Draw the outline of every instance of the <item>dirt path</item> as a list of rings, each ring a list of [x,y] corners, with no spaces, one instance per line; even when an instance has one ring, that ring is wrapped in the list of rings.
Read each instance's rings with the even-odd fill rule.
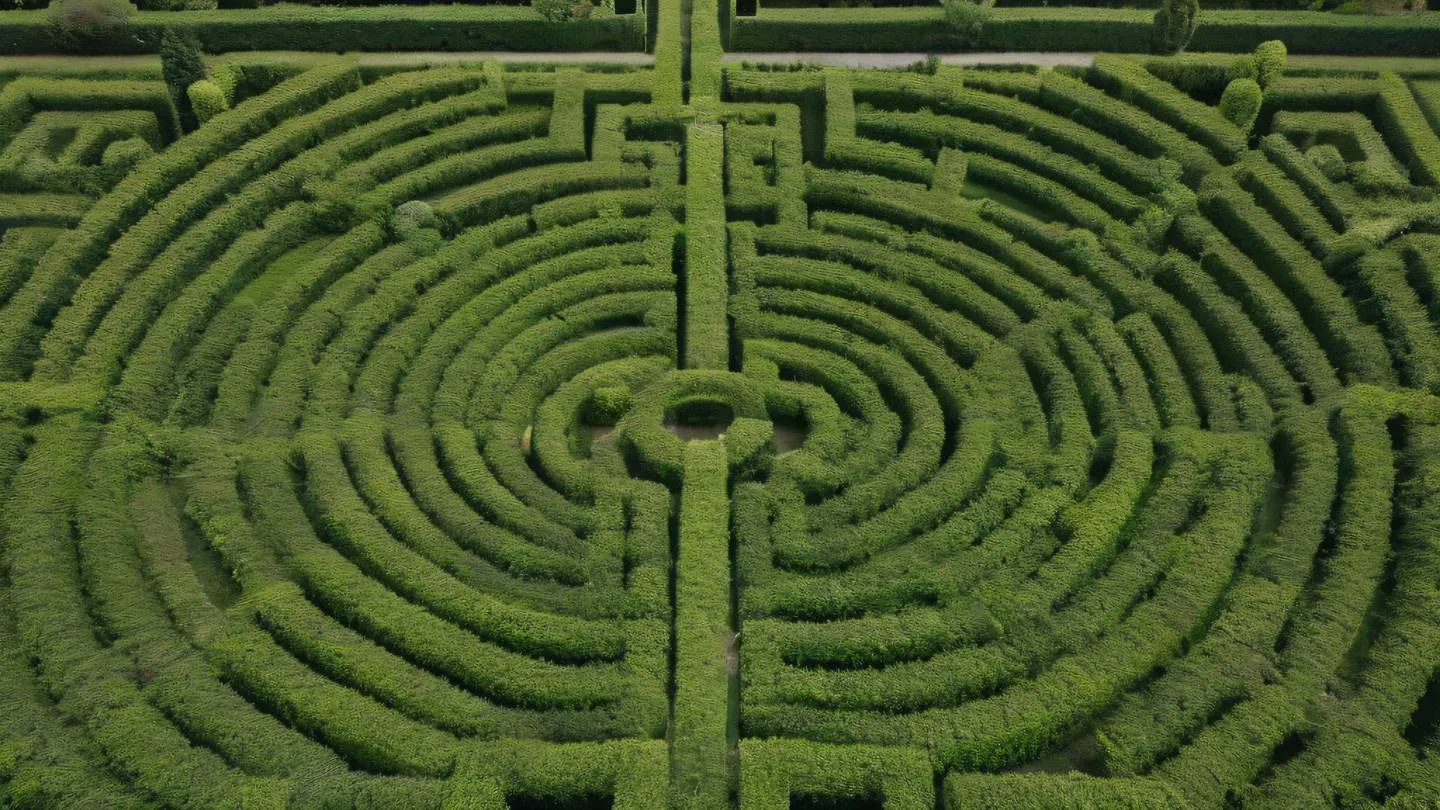
[[[733,52],[723,55],[724,63],[771,63],[788,64],[799,63],[857,68],[902,68],[927,59],[926,53],[806,53],[792,52],[750,53]],[[954,65],[1034,65],[1045,67],[1069,66],[1088,67],[1093,61],[1095,53],[1067,52],[991,52],[982,53],[940,54],[941,63]]]

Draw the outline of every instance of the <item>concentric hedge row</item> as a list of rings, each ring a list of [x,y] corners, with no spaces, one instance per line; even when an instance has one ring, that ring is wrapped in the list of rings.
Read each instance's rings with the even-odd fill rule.
[[[765,479],[736,488],[734,515],[741,638],[740,735],[843,745],[928,749],[950,807],[1317,807],[1360,800],[1427,801],[1440,793],[1433,761],[1436,663],[1410,621],[1395,592],[1402,578],[1427,576],[1406,537],[1435,497],[1414,495],[1437,414],[1431,356],[1440,323],[1428,271],[1436,189],[1426,167],[1436,135],[1420,88],[1392,76],[1348,85],[1288,78],[1271,86],[1254,136],[1135,63],[1103,56],[1085,73],[919,74],[730,71],[726,90],[734,102],[800,106],[803,121],[824,118],[823,138],[774,151],[776,167],[806,160],[805,175],[777,188],[808,209],[808,226],[745,208],[731,229],[735,316],[746,374],[774,388],[772,412],[800,416],[809,431],[804,449],[779,456]],[[904,789],[856,783],[845,794],[909,807]],[[756,181],[743,164],[730,170],[732,196],[748,198]],[[1072,776],[998,775],[1017,766]]]
[[[1250,132],[1165,78],[1165,68],[1107,56],[1073,72],[689,71],[673,48],[654,73],[506,72],[498,64],[366,71],[340,60],[255,82],[197,131],[181,135],[164,86],[144,80],[18,78],[0,97],[0,447],[0,788],[9,806],[468,807],[1222,807],[1419,806],[1440,796],[1439,715],[1440,226],[1434,88],[1396,78],[1274,80]]]
[[[151,87],[22,79],[6,86],[15,123],[6,131],[22,173],[70,126],[75,140],[34,183],[38,194],[70,182],[89,197],[71,231],[26,222],[7,231],[5,320],[7,421],[6,609],[19,662],[10,703],[68,726],[78,743],[7,731],[7,791],[18,801],[67,806],[100,802],[434,805],[509,795],[542,801],[576,792],[616,794],[644,807],[656,788],[655,759],[667,721],[669,495],[659,485],[627,476],[615,439],[581,440],[578,417],[598,387],[641,388],[675,362],[676,298],[672,262],[682,201],[676,157],[631,155],[623,144],[587,144],[585,97],[644,99],[648,89],[625,75],[503,74],[495,65],[395,73],[369,81],[339,62],[302,73],[239,105],[167,148],[175,120],[162,86],[163,116],[139,117]],[[78,152],[129,137],[161,150],[116,183]],[[85,106],[124,111],[71,124],[63,115]],[[54,748],[69,759],[68,779],[45,778]],[[528,462],[543,447],[568,488]],[[525,746],[521,739],[557,744],[612,740],[573,749]],[[57,389],[84,405],[54,408]]]

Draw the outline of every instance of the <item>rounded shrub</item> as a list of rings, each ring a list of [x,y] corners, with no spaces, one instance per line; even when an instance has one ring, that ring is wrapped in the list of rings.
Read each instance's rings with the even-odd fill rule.
[[[198,124],[202,125],[215,116],[228,109],[228,104],[223,90],[216,84],[208,80],[201,80],[193,83],[187,88],[187,95]]]
[[[393,236],[423,254],[433,253],[439,247],[443,239],[439,229],[440,219],[430,204],[421,200],[410,200],[396,207],[390,217],[390,228]]]
[[[1253,55],[1254,62],[1256,69],[1254,77],[1262,88],[1266,88],[1281,77],[1284,71],[1288,57],[1288,51],[1284,42],[1280,40],[1269,40],[1258,45]]]
[[[422,229],[435,228],[439,225],[439,220],[430,203],[420,200],[410,200],[396,207],[391,219],[392,228],[399,237],[403,239]]]
[[[1244,132],[1249,132],[1253,126],[1259,113],[1263,98],[1263,92],[1256,80],[1245,78],[1233,79],[1226,87],[1222,95],[1219,105],[1220,113]]]

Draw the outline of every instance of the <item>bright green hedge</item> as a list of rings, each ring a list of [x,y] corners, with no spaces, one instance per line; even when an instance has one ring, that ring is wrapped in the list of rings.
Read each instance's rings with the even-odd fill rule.
[[[348,62],[221,79],[235,105],[165,146],[154,80],[93,82],[61,95],[91,105],[47,117],[32,78],[0,88],[0,125],[16,152],[66,161],[142,137],[155,150],[100,198],[70,194],[80,223],[70,231],[22,224],[0,238],[0,494],[0,778],[12,803],[447,808],[845,805],[955,808],[1260,806],[1298,809],[1391,794],[1396,805],[1440,793],[1421,752],[1440,641],[1434,494],[1440,446],[1440,270],[1434,188],[1417,184],[1434,153],[1427,87],[1395,78],[1284,78],[1272,84],[1252,141],[1196,95],[1125,57],[1101,57],[1093,69],[1060,71],[691,71],[696,103],[684,108],[681,72],[503,71],[498,64],[409,70]],[[1301,148],[1314,140],[1391,167],[1389,190],[1326,175]],[[684,442],[666,417],[694,404],[734,411],[721,440]],[[58,200],[7,188],[29,211]]]
[[[675,701],[672,803],[676,808],[707,808],[723,806],[730,789],[727,760],[728,698],[734,640],[730,628],[728,557],[727,452],[723,442],[694,442],[685,446],[684,483],[680,504],[680,554],[676,561],[675,588]]]
[[[684,364],[686,368],[705,369],[729,369],[729,334],[726,298],[728,289],[723,177],[719,176],[722,165],[723,129],[717,125],[695,124],[687,129],[687,161],[685,255],[688,269],[685,290],[686,323]]]

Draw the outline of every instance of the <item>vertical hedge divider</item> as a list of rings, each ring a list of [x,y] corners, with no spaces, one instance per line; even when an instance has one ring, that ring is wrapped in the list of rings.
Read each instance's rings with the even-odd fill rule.
[[[706,808],[726,806],[728,790],[727,780],[729,675],[726,662],[730,638],[730,592],[728,470],[724,441],[692,441],[685,447],[684,482],[681,496],[678,551],[675,562],[675,685],[671,781],[674,807]]]
[[[726,370],[729,366],[729,356],[725,300],[728,292],[723,174],[724,165],[723,146],[724,130],[721,124],[689,124],[686,147],[685,304],[685,322],[684,367],[692,369]]]

